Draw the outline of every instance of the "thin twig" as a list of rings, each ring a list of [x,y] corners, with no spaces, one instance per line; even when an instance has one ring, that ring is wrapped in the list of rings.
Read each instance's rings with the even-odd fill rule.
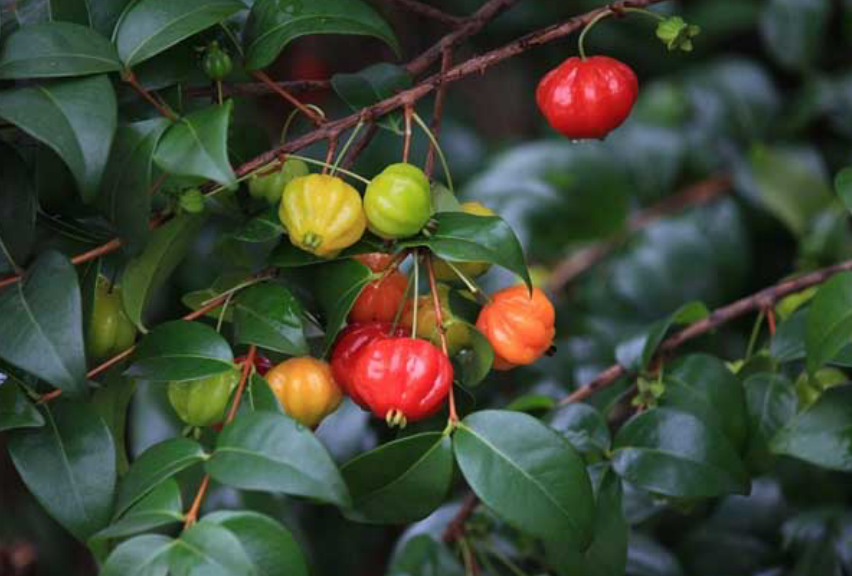
[[[176,121],[177,119],[173,112],[153,97],[151,93],[138,83],[134,73],[130,72],[123,77],[123,78],[131,87],[153,106],[157,109],[160,114],[172,121]]]
[[[329,168],[333,163],[335,154],[337,147],[339,134],[336,133],[329,136],[328,141],[328,145],[327,154],[325,160],[325,165],[322,170],[322,174],[328,174]]]
[[[407,163],[409,159],[412,134],[412,128],[411,130],[412,121],[413,107],[411,104],[407,104],[404,108],[404,130],[403,147],[402,162]]]
[[[443,541],[447,543],[451,542],[464,533],[464,526],[466,522],[472,515],[480,502],[478,498],[473,492],[469,492],[466,496],[461,507],[445,530],[442,536]]]
[[[372,141],[378,132],[379,126],[374,123],[370,123],[366,131],[349,152],[340,166],[344,169],[351,169],[358,157],[363,153]]]
[[[451,26],[460,26],[466,22],[465,18],[449,14],[422,2],[415,0],[387,0],[413,13],[436,21]]]
[[[324,123],[324,119],[295,97],[286,90],[276,83],[265,73],[261,71],[253,71],[252,75],[268,86],[274,92],[281,96],[309,118],[315,125],[319,126]]]
[[[425,258],[429,282],[435,311],[435,317],[441,343],[443,353],[449,358],[449,355],[446,331],[443,318],[443,311],[441,306],[433,263],[431,254],[426,254]],[[459,419],[458,417],[452,383],[448,393],[449,407],[449,421],[453,424],[457,423]]]
[[[433,115],[430,127],[435,140],[439,139],[440,130],[447,90],[447,83],[441,82],[436,92]],[[435,145],[430,141],[426,159],[424,171],[427,177],[431,177],[434,168],[436,149]],[[450,46],[443,51],[441,67],[441,76],[446,75],[452,64],[452,57],[453,51]]]

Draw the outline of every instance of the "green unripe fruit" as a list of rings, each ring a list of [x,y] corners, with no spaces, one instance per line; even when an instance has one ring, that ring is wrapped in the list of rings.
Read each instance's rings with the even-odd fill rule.
[[[203,57],[202,64],[203,71],[211,80],[220,81],[228,75],[233,70],[232,61],[229,55],[219,47],[218,42],[214,41],[208,46]]]
[[[110,287],[109,281],[101,277],[97,281],[91,317],[88,326],[86,337],[87,353],[90,360],[94,362],[100,362],[110,358],[132,346],[136,338],[137,328],[127,316],[122,304],[120,287]]]
[[[201,213],[204,209],[204,197],[199,189],[190,189],[182,194],[180,198],[180,208],[186,212],[192,214],[196,214]]]
[[[364,209],[366,214],[368,227],[375,234],[386,239],[404,238],[415,235],[426,225],[432,214],[432,200],[429,182],[422,170],[410,164],[399,163],[390,165],[374,178],[367,188],[364,198]]]
[[[305,176],[309,174],[309,169],[306,163],[301,160],[291,158],[286,161],[278,171],[262,176],[256,175],[251,177],[249,181],[249,192],[252,197],[265,200],[271,205],[277,204],[280,200],[284,189],[288,183],[296,178]]]
[[[169,382],[167,390],[169,401],[181,420],[192,426],[200,427],[212,425],[223,420],[230,396],[240,379],[240,371],[235,369],[210,377],[197,380]]]

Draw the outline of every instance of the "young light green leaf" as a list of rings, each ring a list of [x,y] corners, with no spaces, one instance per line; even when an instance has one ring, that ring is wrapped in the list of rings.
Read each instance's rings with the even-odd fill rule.
[[[45,85],[32,86],[0,91],[0,117],[16,125],[32,137],[46,144],[61,157],[72,173],[84,201],[91,202],[96,197],[104,169],[106,165],[117,122],[117,106],[113,86],[105,75],[80,79],[71,79]],[[92,106],[91,102],[97,102],[97,106]]]
[[[354,260],[349,259],[334,262],[318,267],[316,273],[317,298],[326,318],[326,331],[323,349],[323,356],[329,352],[353,305],[367,284],[374,278],[368,267]]]
[[[61,400],[44,407],[45,427],[31,429],[21,429],[10,432],[8,448],[14,464],[25,484],[51,516],[83,542],[109,522],[113,502],[116,479],[115,447],[108,429],[99,416],[86,404]]]
[[[183,0],[176,2],[169,0],[141,0],[132,4],[118,22],[114,38],[121,60],[127,68],[133,67],[187,38],[218,23],[247,7],[237,0]]]
[[[236,179],[228,157],[228,129],[233,103],[230,99],[222,106],[214,105],[188,114],[166,131],[155,150],[154,161],[161,169],[170,174],[197,177],[213,180],[224,185],[232,185]]]
[[[44,426],[45,422],[43,417],[21,389],[14,378],[8,377],[0,383],[0,432],[21,428],[36,428]]]
[[[309,430],[284,415],[267,412],[256,412],[239,416],[233,423],[225,428],[219,437],[215,452],[206,465],[208,472],[219,482],[237,488],[248,490],[261,490],[310,497],[341,506],[347,506],[350,500],[347,488],[337,468],[325,448]]]
[[[813,405],[793,419],[772,438],[770,446],[773,453],[786,455],[801,459],[821,467],[848,472],[852,471],[852,384],[828,388]]]
[[[308,347],[304,331],[304,312],[300,303],[284,285],[267,282],[253,286],[240,293],[234,304],[234,336],[237,343],[252,344],[289,355],[299,356],[308,354]]]
[[[591,540],[594,517],[592,488],[582,458],[563,437],[531,416],[515,412],[487,410],[473,413],[462,421],[454,436],[454,450],[458,464],[467,482],[482,501],[506,522],[534,536],[545,538],[558,534],[563,535],[567,545],[583,550]]]
[[[42,254],[29,271],[23,281],[4,290],[0,295],[0,317],[4,318],[0,326],[0,358],[36,376],[70,395],[84,395],[87,390],[85,353],[82,326],[81,296],[75,269],[66,257],[56,252],[49,251]]]
[[[91,28],[78,24],[54,21],[36,24],[20,28],[5,39],[0,50],[0,79],[15,79],[79,76],[112,72],[120,70],[121,64],[114,48],[108,40]]]
[[[450,438],[440,433],[427,432],[398,439],[358,456],[344,465],[341,470],[352,495],[353,509],[346,514],[353,520],[388,524],[410,523],[424,518],[433,512],[443,501],[449,489],[452,478],[453,460]]]
[[[119,516],[172,476],[185,469],[204,460],[206,456],[201,446],[195,441],[184,438],[173,438],[160,443],[153,446],[140,455],[132,465],[127,475],[123,478],[118,494],[115,513]]]
[[[260,576],[237,537],[228,529],[210,522],[202,521],[185,531],[176,543],[169,560],[170,573],[175,576]]]
[[[180,491],[180,487],[175,479],[169,478],[136,503],[117,521],[95,535],[93,539],[108,539],[125,537],[148,531],[184,520],[183,505]]]
[[[127,541],[118,546],[108,558],[101,572],[101,576],[166,576],[169,569],[169,558],[175,546],[176,541],[167,536],[152,534],[146,534]]]
[[[485,217],[459,212],[444,212],[433,215],[437,225],[434,230],[428,233],[400,243],[398,249],[421,246],[429,247],[437,257],[453,262],[489,262],[503,267],[521,277],[528,286],[532,285],[521,245],[513,230],[505,221],[498,217]]]
[[[145,331],[142,318],[146,305],[155,291],[164,283],[183,259],[206,219],[200,215],[181,215],[171,220],[156,230],[142,253],[127,264],[122,277],[122,298],[125,310],[128,316],[141,330]]]
[[[229,344],[214,328],[202,323],[177,320],[160,324],[141,341],[133,357],[133,362],[124,374],[128,376],[144,380],[161,382],[194,380],[216,375],[234,369],[233,354]]]
[[[272,64],[286,46],[294,39],[311,34],[343,34],[372,36],[382,40],[399,53],[399,45],[393,31],[371,6],[360,0],[312,0],[306,3],[299,0],[255,0],[246,27],[244,41],[247,69],[252,70],[262,69]]]
[[[808,311],[805,338],[808,372],[812,374],[819,368],[832,359],[852,339],[852,273],[846,272],[834,276],[819,289]]]

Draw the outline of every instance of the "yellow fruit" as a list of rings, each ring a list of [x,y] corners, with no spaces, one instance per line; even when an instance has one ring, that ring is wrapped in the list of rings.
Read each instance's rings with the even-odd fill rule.
[[[308,427],[315,427],[327,416],[337,409],[342,399],[342,392],[335,382],[329,364],[320,360],[307,356],[288,359],[270,370],[266,375],[267,381],[287,414],[300,423]]]

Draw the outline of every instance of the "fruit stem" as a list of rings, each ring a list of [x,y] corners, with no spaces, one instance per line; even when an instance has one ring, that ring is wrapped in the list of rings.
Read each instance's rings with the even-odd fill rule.
[[[605,9],[605,10],[596,15],[586,26],[581,33],[578,40],[578,45],[580,57],[584,62],[587,58],[584,46],[585,37],[590,30],[601,20],[615,13],[610,9]]]
[[[441,162],[443,171],[447,180],[447,187],[453,194],[455,193],[452,178],[446,158],[443,151],[434,135],[428,126],[418,114],[415,111],[412,116],[414,120],[427,136],[437,152],[439,158]]]
[[[364,124],[363,120],[360,120],[353,130],[342,148],[338,154],[336,159],[331,168],[330,173],[333,176],[338,168],[339,164],[345,156],[360,130],[361,130]]]
[[[223,104],[223,97],[222,84],[221,80],[217,80],[216,83],[217,94],[218,104],[221,107]]]
[[[334,158],[337,147],[338,141],[338,132],[335,132],[328,136],[328,147],[326,156],[325,161],[325,165],[322,171],[322,174],[328,174],[329,168],[333,166],[332,162]]]
[[[412,296],[413,302],[413,313],[412,320],[411,339],[416,338],[418,315],[418,298],[419,276],[419,255],[416,251],[413,266],[413,292]]]
[[[755,348],[762,324],[766,314],[766,309],[761,309],[755,321],[748,343],[744,359],[746,362],[751,359]]]
[[[666,17],[662,15],[646,9],[641,8],[627,7],[620,9],[624,12],[642,14],[650,17],[658,21],[665,21]]]
[[[436,322],[440,338],[443,353],[449,358],[447,338],[439,295],[431,254],[427,254],[425,257],[430,287],[436,318]],[[453,386],[451,382],[449,393],[449,420],[452,425],[458,422],[458,415],[456,410]]]
[[[410,152],[412,133],[411,125],[413,110],[411,103],[407,103],[404,107],[404,118],[405,124],[403,144],[403,154],[402,159],[403,163],[408,163]]]
[[[309,164],[326,167],[330,165],[326,162],[303,156],[292,154],[288,154],[287,157],[301,160]],[[336,170],[341,173],[365,184],[366,185],[370,185],[370,180],[354,172],[337,167]]]

